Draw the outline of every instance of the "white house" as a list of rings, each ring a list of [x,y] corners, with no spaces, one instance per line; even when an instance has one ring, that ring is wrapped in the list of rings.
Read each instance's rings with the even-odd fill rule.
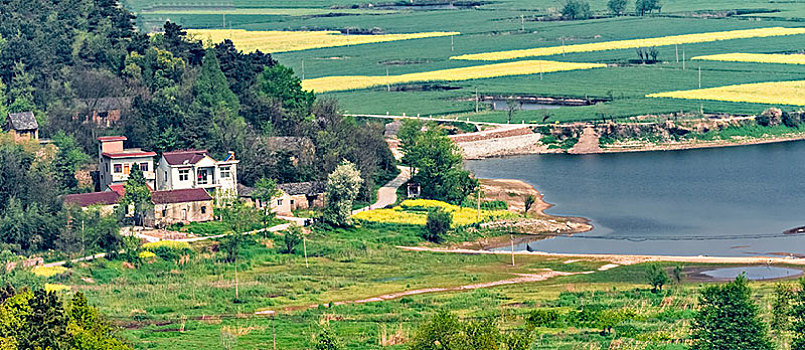
[[[155,175],[153,162],[156,153],[142,150],[138,148],[124,149],[123,142],[128,139],[123,136],[107,136],[98,138],[99,144],[99,160],[98,177],[100,188],[106,188],[112,185],[122,185],[128,180],[130,172],[134,167],[138,167],[142,172],[148,184],[151,188],[155,187]]]
[[[234,153],[230,152],[224,160],[216,160],[210,156],[207,150],[182,150],[184,151],[164,152],[157,165],[157,184],[156,191],[163,191],[200,188],[204,189],[213,196],[218,204],[224,198],[237,198],[237,165],[239,161],[235,159]]]

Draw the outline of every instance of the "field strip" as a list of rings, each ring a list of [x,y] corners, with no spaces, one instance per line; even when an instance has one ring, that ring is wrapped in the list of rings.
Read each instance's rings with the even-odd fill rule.
[[[777,64],[796,64],[805,65],[805,54],[768,54],[746,53],[728,53],[726,54],[722,54],[699,56],[691,58],[691,60],[723,61],[732,62],[772,63]]]
[[[707,256],[683,256],[661,255],[640,255],[618,254],[575,254],[553,253],[533,251],[517,251],[513,253],[508,251],[500,251],[465,249],[436,248],[409,246],[398,246],[397,248],[408,251],[459,254],[522,255],[567,258],[583,258],[609,262],[608,266],[602,266],[598,271],[604,271],[613,268],[615,264],[622,265],[629,265],[648,262],[665,262],[725,264],[779,264],[805,266],[805,258],[783,257],[729,257]]]
[[[805,80],[798,81],[771,82],[733,85],[711,88],[665,92],[649,94],[645,97],[660,98],[668,98],[702,100],[710,100],[732,102],[737,102],[790,105],[805,106]]]
[[[736,39],[757,38],[805,34],[805,28],[770,27],[766,28],[700,33],[650,38],[610,41],[591,43],[557,46],[483,53],[454,56],[450,59],[459,60],[473,60],[488,61],[507,60],[528,57],[548,56],[569,53],[589,52],[636,48],[641,47],[664,46],[679,44],[685,44],[709,42]]]
[[[341,91],[367,88],[377,86],[416,82],[443,81],[459,81],[490,78],[507,76],[526,75],[564,71],[589,69],[606,67],[606,64],[564,62],[537,60],[522,61],[456,68],[388,76],[333,76],[304,80],[302,84],[303,88],[317,92]]]
[[[359,304],[384,301],[397,299],[408,296],[432,293],[439,293],[470,290],[516,284],[537,282],[560,276],[568,276],[580,274],[590,274],[594,271],[578,272],[563,272],[547,269],[547,271],[534,274],[516,274],[518,277],[503,280],[452,287],[428,288],[419,289],[387,294],[361,299],[334,302],[328,305],[322,305],[329,307],[348,304]],[[318,308],[321,304],[312,304],[305,306],[289,307],[282,310],[286,311],[291,311]],[[255,315],[273,315],[278,311],[272,310],[255,311]]]
[[[398,12],[393,10],[346,9],[306,8],[240,8],[236,9],[221,9],[217,10],[211,9],[176,9],[144,10],[140,11],[139,15],[236,15],[274,15],[297,16],[308,16],[334,14],[390,14]]]
[[[429,32],[398,34],[359,35],[345,35],[338,31],[250,31],[238,29],[191,29],[186,31],[204,41],[220,42],[226,39],[231,40],[240,51],[251,52],[258,50],[270,53],[296,51],[319,48],[365,44],[456,35],[460,32]]]

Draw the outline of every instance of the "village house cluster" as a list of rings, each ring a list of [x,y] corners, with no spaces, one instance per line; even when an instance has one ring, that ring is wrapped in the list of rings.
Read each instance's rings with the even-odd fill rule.
[[[175,223],[203,222],[216,219],[212,210],[230,200],[239,199],[260,208],[271,207],[274,212],[280,215],[291,215],[293,210],[320,207],[324,201],[324,184],[319,182],[290,183],[277,185],[281,194],[270,203],[263,203],[251,197],[253,189],[238,183],[238,162],[233,151],[221,159],[216,159],[206,150],[184,150],[165,152],[158,156],[156,152],[124,147],[126,136],[106,136],[98,138],[97,192],[66,195],[63,200],[69,205],[77,205],[84,208],[98,207],[105,213],[114,213],[125,193],[125,184],[134,169],[140,169],[150,190],[154,210],[145,217],[145,224],[149,226],[162,227]]]

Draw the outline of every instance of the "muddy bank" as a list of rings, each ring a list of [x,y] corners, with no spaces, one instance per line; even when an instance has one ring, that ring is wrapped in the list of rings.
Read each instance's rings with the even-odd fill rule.
[[[510,211],[523,215],[525,199],[531,194],[536,199],[525,217],[516,219],[505,220],[482,224],[481,228],[511,231],[515,236],[515,244],[562,235],[566,235],[590,231],[593,227],[588,219],[579,217],[569,217],[548,215],[544,212],[554,205],[545,201],[542,194],[532,186],[520,180],[502,179],[480,179],[485,200],[506,202]],[[492,237],[473,242],[468,242],[458,245],[463,248],[489,249],[511,244],[509,235]]]

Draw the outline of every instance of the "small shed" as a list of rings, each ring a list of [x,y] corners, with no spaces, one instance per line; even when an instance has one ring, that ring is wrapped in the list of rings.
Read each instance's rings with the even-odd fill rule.
[[[14,136],[14,141],[27,140],[31,140],[38,141],[39,137],[38,130],[38,123],[33,113],[29,111],[28,112],[14,113],[9,114],[3,127],[3,131],[7,132]]]

